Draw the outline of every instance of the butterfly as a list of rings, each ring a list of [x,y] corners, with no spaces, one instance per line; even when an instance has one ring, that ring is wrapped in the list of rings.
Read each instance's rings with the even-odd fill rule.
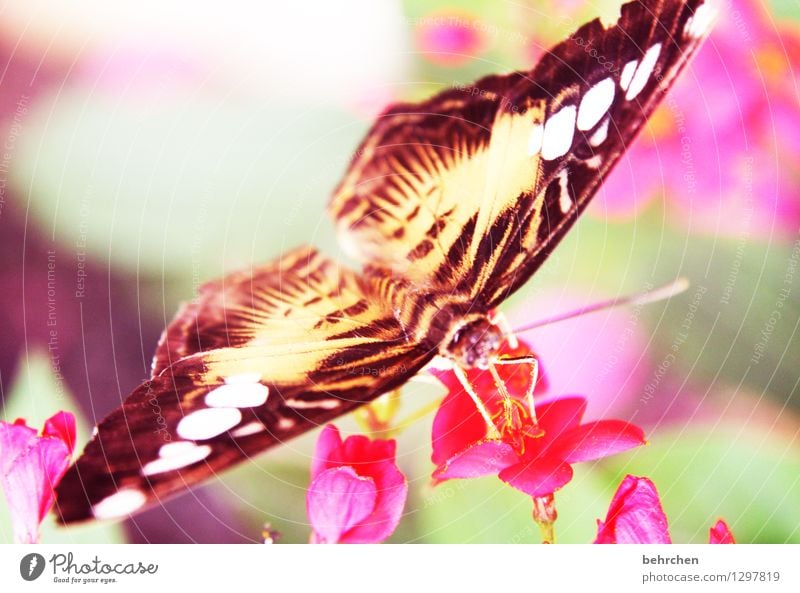
[[[99,425],[88,445],[56,489],[60,522],[123,517],[157,503],[244,460],[348,412],[405,383],[438,356],[450,360],[458,368],[487,367],[496,357],[504,335],[489,313],[525,283],[550,254],[586,206],[708,32],[715,12],[708,0],[656,0],[625,3],[615,24],[592,20],[545,54],[530,71],[488,76],[468,86],[450,88],[419,104],[396,104],[377,119],[355,155],[329,206],[343,248],[363,264],[361,272],[347,269],[310,246],[299,247],[266,264],[206,284],[192,302],[183,306],[163,333],[154,356],[151,376]]]

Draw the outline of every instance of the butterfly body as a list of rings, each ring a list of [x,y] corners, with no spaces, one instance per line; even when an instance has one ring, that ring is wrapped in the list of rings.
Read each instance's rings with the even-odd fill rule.
[[[504,334],[488,314],[530,278],[581,214],[705,36],[711,22],[709,0],[637,0],[622,6],[617,23],[590,22],[545,54],[530,71],[484,77],[469,87],[452,87],[421,103],[396,105],[380,116],[354,157],[329,206],[343,248],[363,264],[362,271],[349,270],[308,245],[283,254],[276,260],[230,275],[202,287],[196,299],[182,307],[166,329],[156,349],[150,377],[98,425],[96,434],[56,490],[61,522],[125,516],[159,502],[250,457],[319,426],[401,386],[439,355],[459,369],[486,368],[495,360]]]

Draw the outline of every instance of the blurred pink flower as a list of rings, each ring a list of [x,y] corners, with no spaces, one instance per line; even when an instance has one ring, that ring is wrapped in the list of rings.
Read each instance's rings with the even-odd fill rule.
[[[0,481],[9,507],[15,542],[20,543],[38,543],[38,530],[40,524],[55,502],[53,490],[65,473],[75,446],[76,430],[75,418],[70,412],[60,411],[47,420],[39,436],[34,428],[27,426],[23,418],[11,423],[0,421]]]
[[[641,135],[606,181],[592,210],[602,216],[630,216],[664,193],[669,214],[709,232],[723,232],[731,234],[771,233],[773,229],[795,233],[800,220],[800,178],[794,165],[800,158],[800,104],[796,83],[800,68],[800,36],[795,29],[776,26],[758,0],[733,0],[720,17],[710,37]]]
[[[449,67],[455,67],[463,65],[482,52],[485,46],[485,39],[484,35],[478,26],[479,22],[477,17],[465,12],[436,12],[421,18],[416,30],[416,42],[426,59],[437,65]]]
[[[481,416],[468,411],[474,404],[450,371],[433,373],[450,389],[433,422],[433,461],[437,466],[432,477],[438,481],[456,478],[472,478],[496,474],[501,480],[533,497],[543,497],[551,494],[569,482],[573,475],[571,464],[603,458],[645,444],[643,432],[636,426],[617,420],[606,420],[582,424],[581,420],[586,408],[586,399],[580,396],[565,396],[535,404],[536,420],[532,419],[527,411],[524,391],[518,390],[524,383],[512,375],[508,384],[509,391],[516,404],[511,411],[503,409],[503,401],[493,384],[487,389],[485,384],[473,382],[477,392],[489,413],[496,421],[499,438],[491,436]],[[499,366],[500,376],[521,372],[525,365]],[[531,352],[523,343],[514,353]]]
[[[638,401],[645,386],[651,366],[647,353],[647,340],[640,317],[640,308],[633,307],[604,311],[582,316],[535,329],[528,334],[534,342],[540,359],[546,361],[548,388],[551,393],[590,393],[587,412],[590,417],[605,417],[618,414],[627,415],[634,402]],[[549,291],[525,301],[524,307],[517,308],[510,317],[512,327],[519,327],[547,316],[560,314],[587,305],[601,297],[564,291]]]
[[[663,510],[656,486],[647,478],[627,475],[620,484],[611,502],[605,521],[598,520],[598,531],[595,544],[671,544],[667,518]],[[720,519],[710,531],[710,544],[722,544],[735,543],[727,524]]]
[[[107,93],[118,100],[127,99],[136,104],[139,109],[157,111],[178,101],[185,103],[193,99],[204,84],[208,84],[209,68],[199,60],[186,58],[178,51],[162,47],[156,48],[138,43],[118,47],[113,53],[102,51],[89,54],[76,64],[71,76],[77,84],[91,88],[93,93]]]
[[[736,544],[733,535],[725,521],[720,519],[709,531],[709,543],[714,544]]]
[[[379,543],[391,535],[399,523],[407,495],[407,481],[395,463],[395,440],[371,440],[361,435],[350,436],[343,442],[336,426],[328,425],[322,431],[317,442],[311,470],[312,481],[307,494],[307,510],[312,530],[311,543]]]

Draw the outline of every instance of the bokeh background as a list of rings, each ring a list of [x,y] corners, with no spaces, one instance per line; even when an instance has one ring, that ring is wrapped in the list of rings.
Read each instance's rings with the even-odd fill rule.
[[[13,0],[0,7],[0,417],[41,421],[57,409],[70,409],[81,416],[81,439],[144,378],[159,334],[181,301],[190,300],[201,283],[309,241],[342,260],[324,207],[352,152],[375,114],[393,101],[418,99],[485,74],[530,67],[543,50],[591,17],[615,12],[617,0],[424,1],[258,2],[103,1]],[[659,487],[676,542],[705,542],[710,524],[724,516],[740,542],[800,542],[800,132],[800,4],[795,0],[724,0],[721,20],[710,39],[581,221],[531,282],[504,309],[515,325],[595,301],[687,276],[691,289],[669,302],[604,312],[525,334],[540,354],[553,393],[580,393],[590,397],[589,418],[624,418],[647,428],[649,446],[598,464],[578,466],[575,480],[557,494],[559,542],[589,542],[623,474],[649,475]],[[304,502],[314,433],[224,474],[220,478],[127,523],[58,529],[49,520],[41,533],[43,542],[259,542],[265,521],[282,534],[282,542],[308,541]],[[532,542],[538,539],[529,499],[492,478],[430,486],[430,414],[399,436],[399,463],[410,479],[409,503],[393,542]],[[403,409],[409,413],[443,395],[438,387],[414,381],[404,390]],[[0,542],[12,540],[4,504],[0,503]],[[345,432],[358,430],[351,418],[338,423]]]

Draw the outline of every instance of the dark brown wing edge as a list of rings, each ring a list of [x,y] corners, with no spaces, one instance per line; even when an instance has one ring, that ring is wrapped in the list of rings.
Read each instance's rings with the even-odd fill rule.
[[[589,22],[543,56],[530,75],[517,84],[509,105],[523,104],[533,96],[548,96],[553,90],[575,84],[585,87],[587,74],[596,70],[599,57],[614,61],[613,71],[620,72],[629,60],[641,60],[643,52],[656,43],[662,43],[662,50],[655,68],[656,76],[652,77],[634,100],[617,102],[610,111],[609,139],[595,152],[587,151],[588,139],[583,137],[583,154],[568,153],[563,159],[544,165],[542,173],[542,191],[556,184],[558,173],[566,166],[570,168],[570,190],[577,198],[576,208],[566,218],[555,212],[545,212],[545,219],[539,230],[539,241],[523,266],[515,268],[499,262],[496,276],[485,287],[490,307],[496,307],[524,284],[546,260],[588,205],[605,179],[640,132],[677,77],[703,42],[706,36],[693,37],[683,34],[687,23],[701,5],[712,4],[713,0],[665,0],[657,2],[631,2],[622,6],[620,17],[615,25],[608,28],[598,19]],[[603,156],[603,164],[600,170],[589,169],[583,163],[595,154]],[[596,56],[586,51],[586,45],[575,40],[591,40]],[[509,260],[516,254],[507,254]]]

